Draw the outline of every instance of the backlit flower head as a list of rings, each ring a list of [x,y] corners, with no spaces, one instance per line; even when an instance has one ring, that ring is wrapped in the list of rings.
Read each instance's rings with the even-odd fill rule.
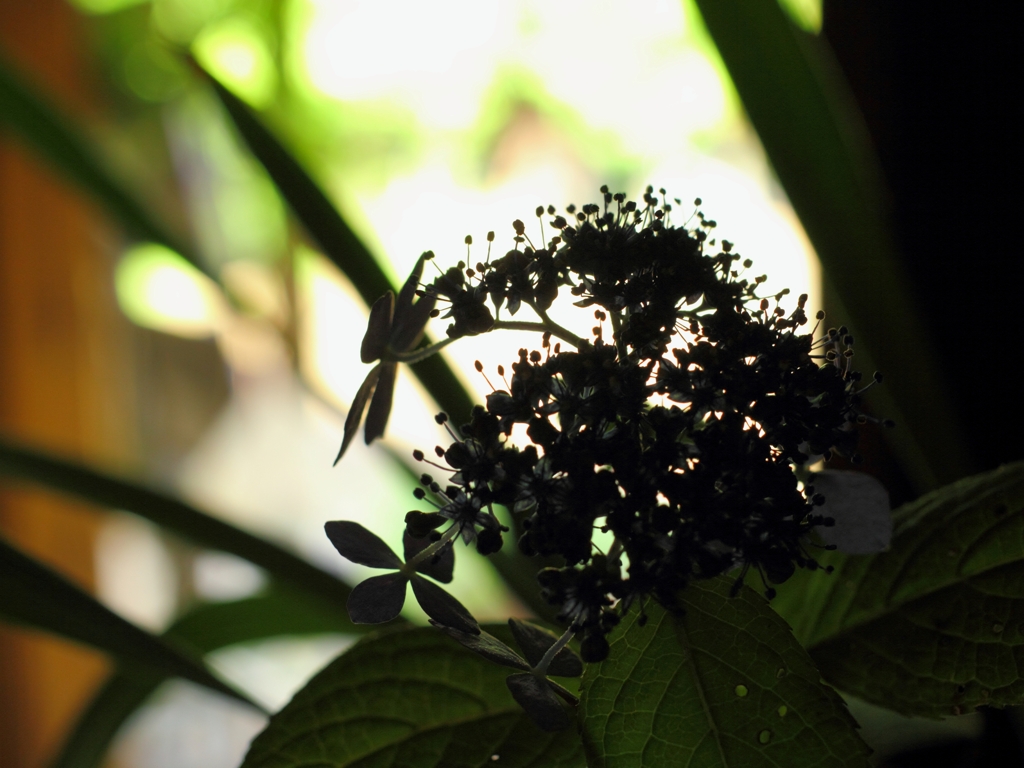
[[[535,349],[523,348],[497,371],[499,385],[463,419],[439,418],[452,441],[429,458],[418,450],[414,458],[434,466],[422,476],[416,498],[430,501],[435,509],[407,516],[409,534],[453,541],[459,535],[486,555],[501,549],[505,527],[498,523],[497,507],[511,511],[516,544],[523,554],[556,561],[538,571],[540,592],[581,641],[582,660],[598,662],[608,654],[607,636],[629,606],[655,600],[670,610],[679,610],[678,594],[693,581],[731,574],[736,591],[753,573],[769,596],[800,567],[817,569],[814,548],[842,543],[830,537],[833,509],[862,547],[884,546],[887,503],[868,482],[848,482],[832,470],[806,477],[810,459],[843,455],[855,461],[859,425],[874,421],[859,408],[862,393],[882,380],[878,374],[865,384],[852,364],[854,339],[845,327],[822,329],[823,312],[808,318],[806,295],[790,298],[788,290],[766,295],[764,281],[727,241],[715,242],[715,223],[699,212],[699,198],[686,226],[673,226],[671,216],[682,204],[648,188],[640,205],[604,188],[603,201],[557,215],[553,207],[536,209],[552,237],[534,245],[522,221],[513,222],[512,248],[492,260],[489,234],[487,258],[469,267],[464,260],[421,287],[414,318],[425,321],[423,302],[435,302],[452,321],[441,346],[464,335],[512,329],[538,331]],[[395,321],[386,302],[371,313],[368,358],[395,359]],[[553,321],[546,311],[564,295],[593,314],[594,326],[579,334]],[[513,684],[537,712],[550,705],[550,691],[534,679]],[[486,643],[439,619],[449,634],[472,648]],[[870,506],[868,530],[848,523],[864,505]],[[531,444],[521,446],[510,439],[514,429],[525,433]],[[603,548],[594,541],[598,531],[611,535]],[[817,531],[827,543],[813,543]]]

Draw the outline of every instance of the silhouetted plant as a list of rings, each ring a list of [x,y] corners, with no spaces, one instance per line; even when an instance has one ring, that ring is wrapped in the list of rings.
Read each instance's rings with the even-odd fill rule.
[[[716,225],[696,208],[685,226],[672,226],[673,205],[649,186],[640,205],[602,187],[603,204],[535,211],[555,232],[542,248],[532,244],[523,221],[513,221],[513,249],[492,260],[492,232],[485,260],[446,268],[430,283],[420,283],[430,251],[420,257],[397,301],[390,292],[374,303],[361,349],[363,362],[379,361],[355,396],[339,458],[353,439],[367,401],[366,443],[384,434],[397,365],[422,360],[458,338],[510,328],[537,330],[540,349],[520,349],[509,376],[498,366],[504,389],[496,389],[456,428],[443,412],[435,418],[453,440],[430,460],[418,449],[413,456],[443,474],[424,473],[414,495],[434,508],[406,514],[406,565],[375,536],[354,522],[327,523],[329,538],[348,560],[398,571],[362,582],[349,599],[350,618],[361,623],[388,621],[400,613],[407,581],[433,622],[472,651],[535,676],[508,678],[515,697],[543,728],[568,726],[569,719],[552,714],[558,702],[549,686],[527,681],[546,676],[551,659],[535,646],[530,666],[482,635],[463,607],[417,573],[450,582],[453,545],[459,536],[485,556],[501,550],[508,527],[498,522],[497,505],[513,511],[521,553],[559,558],[563,566],[541,568],[536,576],[542,594],[567,626],[564,636],[545,640],[556,651],[577,634],[583,662],[601,662],[609,653],[608,635],[634,603],[643,610],[651,598],[672,613],[684,610],[678,596],[690,583],[729,574],[734,596],[753,570],[769,600],[797,568],[818,569],[814,549],[837,547],[812,541],[812,530],[836,524],[806,467],[815,460],[838,454],[857,462],[858,424],[876,420],[859,410],[860,395],[882,379],[878,373],[866,384],[852,366],[853,338],[844,327],[820,331],[821,311],[809,330],[805,294],[785,309],[788,290],[763,296],[764,276],[747,277],[752,264],[711,236]],[[596,325],[579,336],[550,319],[547,311],[566,289],[578,307],[592,308]],[[858,514],[883,523],[877,549],[887,546],[888,499],[882,491]],[[430,316],[451,319],[444,342],[414,349]],[[842,499],[846,473],[827,474],[829,494]],[[521,448],[510,439],[515,425],[523,425],[531,444]],[[593,541],[598,531],[614,536],[606,552]],[[527,307],[536,320],[501,320]]]

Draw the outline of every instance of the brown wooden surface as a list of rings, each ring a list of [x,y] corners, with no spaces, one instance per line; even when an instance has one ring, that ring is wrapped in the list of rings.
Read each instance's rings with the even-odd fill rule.
[[[0,434],[85,459],[122,464],[129,449],[126,403],[124,325],[113,302],[110,251],[112,231],[98,211],[11,137],[0,134]],[[109,663],[98,654],[42,634],[0,625],[0,764],[5,768],[36,768],[45,764],[71,721],[106,672]],[[79,17],[66,3],[55,0],[0,0],[0,48],[5,56],[76,116],[93,117],[96,111],[90,99],[88,58]],[[0,533],[88,588],[93,582],[93,543],[101,515],[34,490],[0,485]]]

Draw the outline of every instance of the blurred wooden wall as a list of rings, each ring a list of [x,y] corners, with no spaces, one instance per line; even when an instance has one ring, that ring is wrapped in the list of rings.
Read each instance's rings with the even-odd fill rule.
[[[111,277],[113,232],[99,211],[12,137],[0,132],[0,434],[33,445],[116,466],[130,460],[130,402],[129,350],[123,342],[128,329],[116,310]],[[45,765],[69,724],[105,674],[109,664],[101,655],[48,636],[0,624],[0,767],[35,768]],[[78,14],[62,0],[0,0],[0,52],[75,116],[95,117],[89,53]],[[14,488],[0,483],[0,534],[88,588],[93,583],[93,544],[101,514],[29,489]]]

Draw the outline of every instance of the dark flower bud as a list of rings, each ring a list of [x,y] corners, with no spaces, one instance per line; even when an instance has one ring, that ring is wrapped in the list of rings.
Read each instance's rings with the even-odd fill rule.
[[[477,549],[480,554],[486,556],[495,553],[501,549],[503,542],[502,536],[500,530],[488,528],[485,528],[477,533]]]
[[[766,559],[763,563],[766,575],[769,581],[775,584],[781,584],[788,580],[795,572],[795,565],[789,553],[773,553],[774,556]]]
[[[461,469],[469,465],[472,461],[473,457],[465,443],[453,443],[445,453],[445,459],[452,468],[457,469]]]
[[[405,521],[407,529],[414,538],[421,539],[427,538],[431,532],[445,522],[445,518],[438,513],[426,513],[418,511],[409,511],[405,517]]]
[[[580,656],[585,663],[597,663],[601,662],[607,658],[610,648],[609,644],[604,635],[600,631],[588,633],[580,645]]]

